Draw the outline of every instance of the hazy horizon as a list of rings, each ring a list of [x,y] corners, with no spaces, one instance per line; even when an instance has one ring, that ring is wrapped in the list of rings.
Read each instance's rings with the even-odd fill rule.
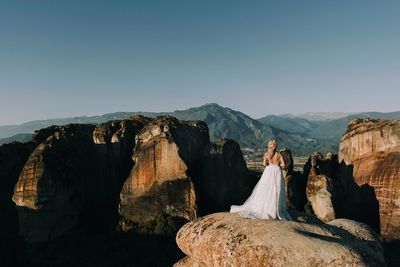
[[[174,110],[170,110],[154,111],[148,110],[150,111],[142,110],[120,111],[110,112],[98,114],[94,114],[88,115],[89,114],[84,114],[73,116],[56,117],[40,118],[35,119],[21,122],[13,124],[0,124],[0,126],[7,126],[18,125],[29,122],[33,121],[50,120],[70,118],[77,117],[87,117],[100,116],[108,114],[117,113],[144,112],[152,113],[167,112],[181,111],[187,109],[176,109]],[[378,111],[367,111],[347,112],[337,111],[329,112],[325,112],[311,111],[300,113],[278,113],[274,114],[270,113],[269,114],[265,114],[259,117],[254,117],[240,110],[233,110],[241,112],[249,116],[254,119],[259,119],[266,116],[271,115],[289,115],[300,116],[311,113],[326,114],[340,114],[338,113],[349,114],[365,113],[374,112],[379,112],[384,113],[399,112],[400,110],[396,110],[384,112]],[[221,106],[225,108],[229,108],[231,107],[221,105],[217,103],[211,102],[209,103],[205,103],[199,106],[189,107],[190,108],[196,108],[204,105],[211,104],[216,104]]]
[[[120,111],[169,112],[214,103],[240,111],[255,119],[270,114],[300,114],[308,112],[391,112],[400,110],[398,103],[400,96],[400,2],[396,1],[306,1],[302,2],[286,1],[147,1],[143,2],[129,1],[29,1],[0,1],[0,125],[13,125],[35,120],[83,116],[93,116]]]

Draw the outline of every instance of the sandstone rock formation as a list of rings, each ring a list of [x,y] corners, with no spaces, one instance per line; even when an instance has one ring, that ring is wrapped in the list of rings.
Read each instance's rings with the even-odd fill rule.
[[[363,211],[368,220],[374,220],[374,212],[379,212],[381,233],[383,237],[400,239],[400,121],[361,119],[355,119],[349,123],[348,129],[341,139],[339,151],[339,160],[341,163],[341,176],[343,187],[347,190],[352,186],[351,182],[353,179],[360,189],[358,193],[359,206],[367,207]],[[379,207],[374,206],[374,195],[379,202]]]
[[[285,178],[287,195],[287,199],[286,203],[288,208],[294,210],[303,211],[304,207],[307,202],[306,191],[307,179],[302,173],[298,171],[296,171],[289,173]]]
[[[290,149],[282,149],[279,151],[284,158],[287,166],[286,170],[283,171],[285,176],[286,194],[287,199],[286,203],[288,208],[300,211],[304,211],[304,206],[307,201],[306,194],[306,190],[307,178],[302,173],[298,171],[294,171],[294,164],[292,156]]]
[[[287,148],[283,148],[279,150],[279,152],[283,157],[285,161],[286,165],[286,168],[283,170],[285,178],[287,176],[294,171],[294,163],[292,155],[291,150]]]
[[[178,245],[187,257],[176,263],[173,267],[200,266],[214,267],[219,266],[253,266],[369,266],[385,266],[382,247],[377,236],[367,225],[346,219],[337,219],[327,224],[293,221],[259,220],[251,220],[241,217],[235,213],[220,212],[208,215],[190,222],[183,226],[177,234],[176,239]]]
[[[38,131],[34,137],[34,141],[41,142],[30,155],[21,172],[12,198],[18,207],[20,233],[28,243],[52,239],[64,234],[75,227],[82,225],[92,228],[99,227],[111,227],[117,216],[118,195],[123,181],[132,165],[130,161],[125,160],[131,155],[135,135],[148,121],[145,117],[137,117],[122,121],[112,121],[98,126],[83,124],[71,124],[63,126],[52,126]]]
[[[308,177],[312,167],[312,159],[314,162],[314,166],[316,166],[319,174],[325,175],[326,176],[330,178],[334,181],[338,179],[338,175],[339,175],[338,171],[339,167],[338,159],[338,155],[332,153],[328,153],[325,158],[320,152],[314,152],[309,158],[307,162],[305,164],[303,168],[303,172],[306,177]]]
[[[99,125],[73,124],[62,126],[53,126],[37,131],[34,135],[31,149],[21,161],[13,160],[12,164],[19,164],[21,170],[15,170],[14,184],[19,174],[12,198],[18,208],[20,234],[29,242],[43,241],[56,238],[82,226],[91,231],[114,227],[119,219],[122,230],[129,230],[132,222],[150,222],[168,216],[188,220],[195,218],[198,211],[203,214],[226,209],[232,204],[244,201],[250,193],[256,181],[250,176],[238,144],[232,140],[221,140],[210,143],[207,125],[200,121],[180,121],[171,117],[159,117],[154,120],[138,115],[126,120],[114,120]],[[14,204],[10,201],[15,214]],[[168,220],[160,224],[169,224]]]
[[[20,232],[28,241],[35,241],[49,239],[53,238],[65,232],[77,224],[79,218],[79,214],[84,205],[81,198],[82,191],[89,185],[85,184],[86,178],[90,172],[84,167],[91,164],[91,145],[92,134],[94,126],[90,125],[74,125],[56,127],[52,127],[53,133],[42,143],[38,145],[29,157],[20,175],[14,191],[13,200],[19,208],[18,208],[20,228]]]
[[[229,210],[231,204],[242,204],[249,196],[258,179],[249,174],[248,170],[238,143],[231,139],[221,139],[211,143],[209,155],[203,159],[200,172],[199,179],[194,180],[196,195],[200,216],[215,212]]]
[[[133,156],[134,166],[121,191],[121,197],[119,211],[122,216],[120,223],[121,230],[128,230],[135,227],[139,224],[147,228],[151,225],[158,227],[170,223],[163,221],[167,218],[190,220],[197,216],[229,209],[230,205],[244,202],[249,195],[256,182],[255,176],[250,175],[238,143],[229,139],[223,139],[210,143],[207,125],[200,121],[180,121],[174,118],[165,116],[157,118],[146,126],[136,137],[136,143]]]
[[[193,180],[197,178],[202,158],[207,155],[209,147],[208,125],[201,121],[179,121],[174,117],[159,117],[144,127],[136,136],[136,143],[133,155],[134,166],[121,191],[120,197],[119,211],[123,218],[120,225],[123,230],[129,230],[130,222],[139,223],[155,220],[159,217],[165,215],[182,218],[189,220],[195,218],[197,209],[196,204],[196,195]]]
[[[6,144],[0,147],[0,266],[13,266],[17,257],[19,248],[17,235],[19,230],[17,210],[11,199],[13,194],[15,184],[17,183],[18,177],[29,155],[34,148],[36,142],[30,142],[25,144],[14,142],[15,143]]]
[[[318,154],[314,154],[311,158],[311,169],[308,176],[307,181],[307,185],[306,190],[307,198],[310,202],[315,215],[324,222],[328,222],[336,218],[335,212],[333,204],[333,193],[334,191],[331,177],[321,174],[317,166]]]
[[[34,148],[34,143],[32,142],[25,144],[15,142],[15,143],[6,144],[0,147],[0,212],[4,215],[0,221],[0,232],[0,236],[9,235],[17,231],[13,230],[18,228],[18,224],[14,218],[13,214],[16,214],[15,204],[11,200],[13,193],[15,184],[17,183],[18,177],[28,157]]]
[[[116,251],[124,251],[122,243],[127,244],[127,235],[134,240],[137,236],[115,231],[117,223],[124,230],[130,230],[133,223],[161,222],[161,230],[171,222],[169,218],[178,219],[179,224],[209,213],[228,210],[230,205],[244,203],[258,179],[249,173],[239,146],[234,140],[226,139],[210,142],[207,125],[200,121],[181,121],[171,117],[159,117],[154,120],[140,116],[135,116],[127,120],[114,120],[99,125],[77,124],[49,127],[35,132],[32,142],[24,144],[16,143],[0,146],[0,250],[15,253],[17,247],[1,241],[15,239],[17,231],[29,242],[45,241],[63,236],[59,239],[35,244],[37,252],[43,247],[63,246],[64,240],[87,242],[86,246],[113,235],[113,246]],[[345,220],[334,220],[326,225],[316,218],[292,215],[297,221],[288,223],[244,221],[232,214],[219,214],[192,222],[186,232],[180,234],[182,249],[189,255],[176,266],[219,266],[216,262],[234,266],[245,262],[229,261],[236,255],[266,264],[301,263],[313,265],[342,265],[382,264],[381,249],[374,235],[363,225]],[[379,229],[379,208],[376,196],[380,197],[382,223],[388,233],[385,237],[396,237],[398,226],[398,144],[398,123],[368,121],[352,122],[342,141],[342,162],[339,170],[336,155],[306,163],[304,174],[294,171],[290,150],[281,151],[289,166],[285,174],[289,208],[303,210],[306,199],[306,189],[316,215],[327,222],[335,217],[346,217],[368,223],[375,229]],[[86,240],[87,232],[94,233],[95,238]],[[76,253],[76,262],[81,263],[79,257],[84,254]],[[199,237],[192,245],[189,238]],[[378,252],[371,256],[371,249]],[[173,261],[180,257],[178,252]],[[310,258],[300,258],[310,254]],[[365,124],[358,128],[357,123]]]
[[[97,219],[104,222],[109,221],[111,226],[118,222],[118,211],[119,196],[122,186],[129,174],[133,166],[132,155],[135,143],[136,134],[147,124],[152,120],[142,116],[133,116],[126,120],[113,120],[99,125],[93,130],[94,153],[92,156],[96,159],[95,165],[91,169],[93,177],[97,177],[94,186],[91,191],[91,220]],[[95,214],[99,218],[92,218]]]
[[[354,220],[365,223],[372,227],[376,232],[380,233],[379,212],[379,204],[373,188],[367,184],[360,186],[354,181],[352,165],[347,165],[342,161],[340,165],[336,154],[328,153],[325,158],[320,152],[315,152],[309,158],[303,168],[303,176],[306,182],[307,188],[307,195],[308,203],[304,206],[305,212],[315,214],[324,221],[328,221],[334,218],[345,218]],[[296,207],[297,210],[303,210]]]

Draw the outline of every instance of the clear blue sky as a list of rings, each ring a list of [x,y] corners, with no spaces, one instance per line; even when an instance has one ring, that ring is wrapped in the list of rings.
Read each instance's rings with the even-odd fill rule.
[[[28,120],[83,115],[92,115],[118,111],[171,111],[214,102],[242,111],[256,118],[267,114],[296,113],[311,111],[389,111],[400,110],[400,1],[235,1],[175,0],[161,1],[144,0],[140,1],[72,1],[1,0],[0,8],[0,125],[20,123]]]

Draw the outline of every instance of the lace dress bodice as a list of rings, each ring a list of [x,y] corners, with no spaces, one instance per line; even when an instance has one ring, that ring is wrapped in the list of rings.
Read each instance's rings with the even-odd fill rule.
[[[275,152],[271,159],[266,158],[268,159],[266,161],[267,165],[275,165],[280,166],[281,154],[280,156],[279,152]],[[266,153],[268,153],[267,151]]]

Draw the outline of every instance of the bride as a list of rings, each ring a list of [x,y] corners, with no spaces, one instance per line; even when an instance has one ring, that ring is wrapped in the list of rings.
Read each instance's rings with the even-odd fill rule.
[[[270,140],[268,143],[268,149],[264,155],[263,165],[266,166],[260,179],[254,188],[249,198],[245,201],[243,205],[231,205],[230,211],[231,213],[238,212],[243,217],[254,219],[268,219],[291,220],[290,216],[286,209],[286,194],[284,178],[282,173],[281,168],[285,169],[286,165],[283,157],[280,153],[276,151],[277,144],[275,140]]]

